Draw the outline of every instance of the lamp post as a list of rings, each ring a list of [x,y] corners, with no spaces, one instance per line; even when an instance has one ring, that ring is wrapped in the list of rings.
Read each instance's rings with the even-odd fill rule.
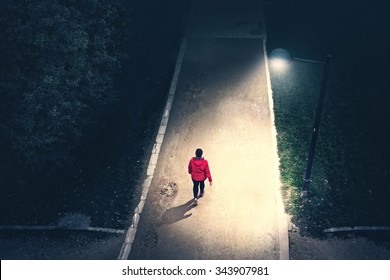
[[[295,60],[296,61],[315,64],[319,64],[324,66],[324,70],[320,92],[319,98],[317,106],[314,124],[310,146],[307,160],[306,167],[305,175],[303,180],[301,196],[305,197],[307,194],[311,180],[311,173],[315,151],[318,135],[321,117],[324,101],[329,70],[329,62],[331,58],[331,55],[327,55],[325,61],[310,60],[306,59],[292,57],[286,50],[278,48],[274,50],[270,53],[270,57],[271,61],[274,60],[279,63],[289,63]]]

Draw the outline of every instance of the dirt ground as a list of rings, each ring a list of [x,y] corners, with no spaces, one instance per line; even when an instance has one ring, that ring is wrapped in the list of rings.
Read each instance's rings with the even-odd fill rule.
[[[390,242],[388,237],[389,233],[385,233],[357,234],[345,233],[337,235],[329,235],[321,239],[303,235],[297,230],[289,230],[289,238],[290,260],[390,260]]]

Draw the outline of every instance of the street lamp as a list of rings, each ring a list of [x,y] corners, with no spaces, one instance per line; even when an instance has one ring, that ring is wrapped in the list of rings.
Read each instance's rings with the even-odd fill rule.
[[[311,179],[310,179],[315,150],[319,129],[322,111],[324,102],[325,92],[328,77],[329,69],[329,62],[332,55],[327,55],[325,61],[321,61],[304,59],[300,58],[292,57],[287,50],[279,48],[272,51],[269,56],[270,58],[271,64],[279,69],[284,67],[288,64],[295,60],[296,61],[315,64],[319,64],[324,66],[324,70],[321,87],[319,98],[316,111],[314,126],[307,160],[306,169],[305,175],[303,180],[301,196],[306,196],[310,183]]]

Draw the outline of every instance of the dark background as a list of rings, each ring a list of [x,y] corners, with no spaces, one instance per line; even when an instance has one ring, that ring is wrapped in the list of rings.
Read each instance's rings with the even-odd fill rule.
[[[162,1],[154,0],[110,1],[93,0],[85,1],[21,1],[0,0],[0,17],[0,154],[0,224],[50,224],[70,213],[81,213],[91,218],[91,226],[125,228],[133,209],[132,200],[143,169],[147,163],[144,157],[149,153],[165,101],[191,0],[172,0]],[[333,55],[326,109],[336,113],[324,118],[321,131],[336,131],[332,125],[337,125],[337,142],[343,152],[343,172],[335,165],[328,175],[340,193],[333,198],[339,210],[332,214],[334,218],[341,213],[353,213],[334,220],[333,225],[341,225],[346,222],[357,223],[363,215],[366,223],[390,224],[387,200],[389,196],[389,150],[388,146],[390,97],[388,85],[390,53],[387,1],[335,1],[281,0],[265,2],[265,13],[267,24],[267,48],[284,47],[297,57],[322,60],[328,52]],[[367,204],[365,194],[369,185],[374,187],[374,200]],[[349,195],[354,189],[362,190],[358,197]],[[366,215],[375,204],[378,208]],[[321,213],[330,208],[326,204]],[[345,178],[350,181],[340,184]]]

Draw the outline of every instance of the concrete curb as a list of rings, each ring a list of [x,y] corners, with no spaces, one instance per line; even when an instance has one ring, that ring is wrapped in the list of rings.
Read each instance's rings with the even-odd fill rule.
[[[51,226],[49,225],[45,226],[23,225],[0,225],[0,230],[53,230],[57,230],[72,231],[70,230],[79,231],[89,231],[100,232],[111,233],[120,234],[125,233],[125,230],[108,228],[94,227],[83,227],[79,228],[75,227],[74,228],[70,227]]]
[[[326,233],[345,232],[354,231],[390,231],[390,226],[356,226],[354,227],[337,227],[325,229],[323,232]]]
[[[164,138],[172,106],[183,59],[187,42],[186,38],[183,38],[176,63],[175,69],[170,88],[166,105],[164,109],[159,128],[155,141],[155,143],[152,149],[150,158],[146,173],[146,178],[143,182],[142,187],[142,193],[138,204],[134,211],[132,222],[126,233],[126,237],[119,254],[118,259],[121,260],[127,260],[130,253],[132,245],[134,241],[142,211],[144,207],[151,183],[154,175],[154,171],[157,165],[159,154]]]
[[[275,125],[275,120],[273,100],[270,75],[268,64],[266,45],[266,26],[264,13],[263,6],[261,1],[262,14],[263,20],[263,44],[264,58],[266,70],[267,82],[267,88],[268,94],[269,106],[271,117],[271,123],[273,139],[273,146],[274,152],[277,158],[277,164],[275,172],[278,175],[277,184],[276,202],[278,210],[279,243],[280,253],[279,260],[289,260],[289,248],[288,225],[288,220],[285,211],[282,198],[281,191],[280,171],[279,168],[280,164],[280,160],[278,155],[277,142],[277,133]]]

